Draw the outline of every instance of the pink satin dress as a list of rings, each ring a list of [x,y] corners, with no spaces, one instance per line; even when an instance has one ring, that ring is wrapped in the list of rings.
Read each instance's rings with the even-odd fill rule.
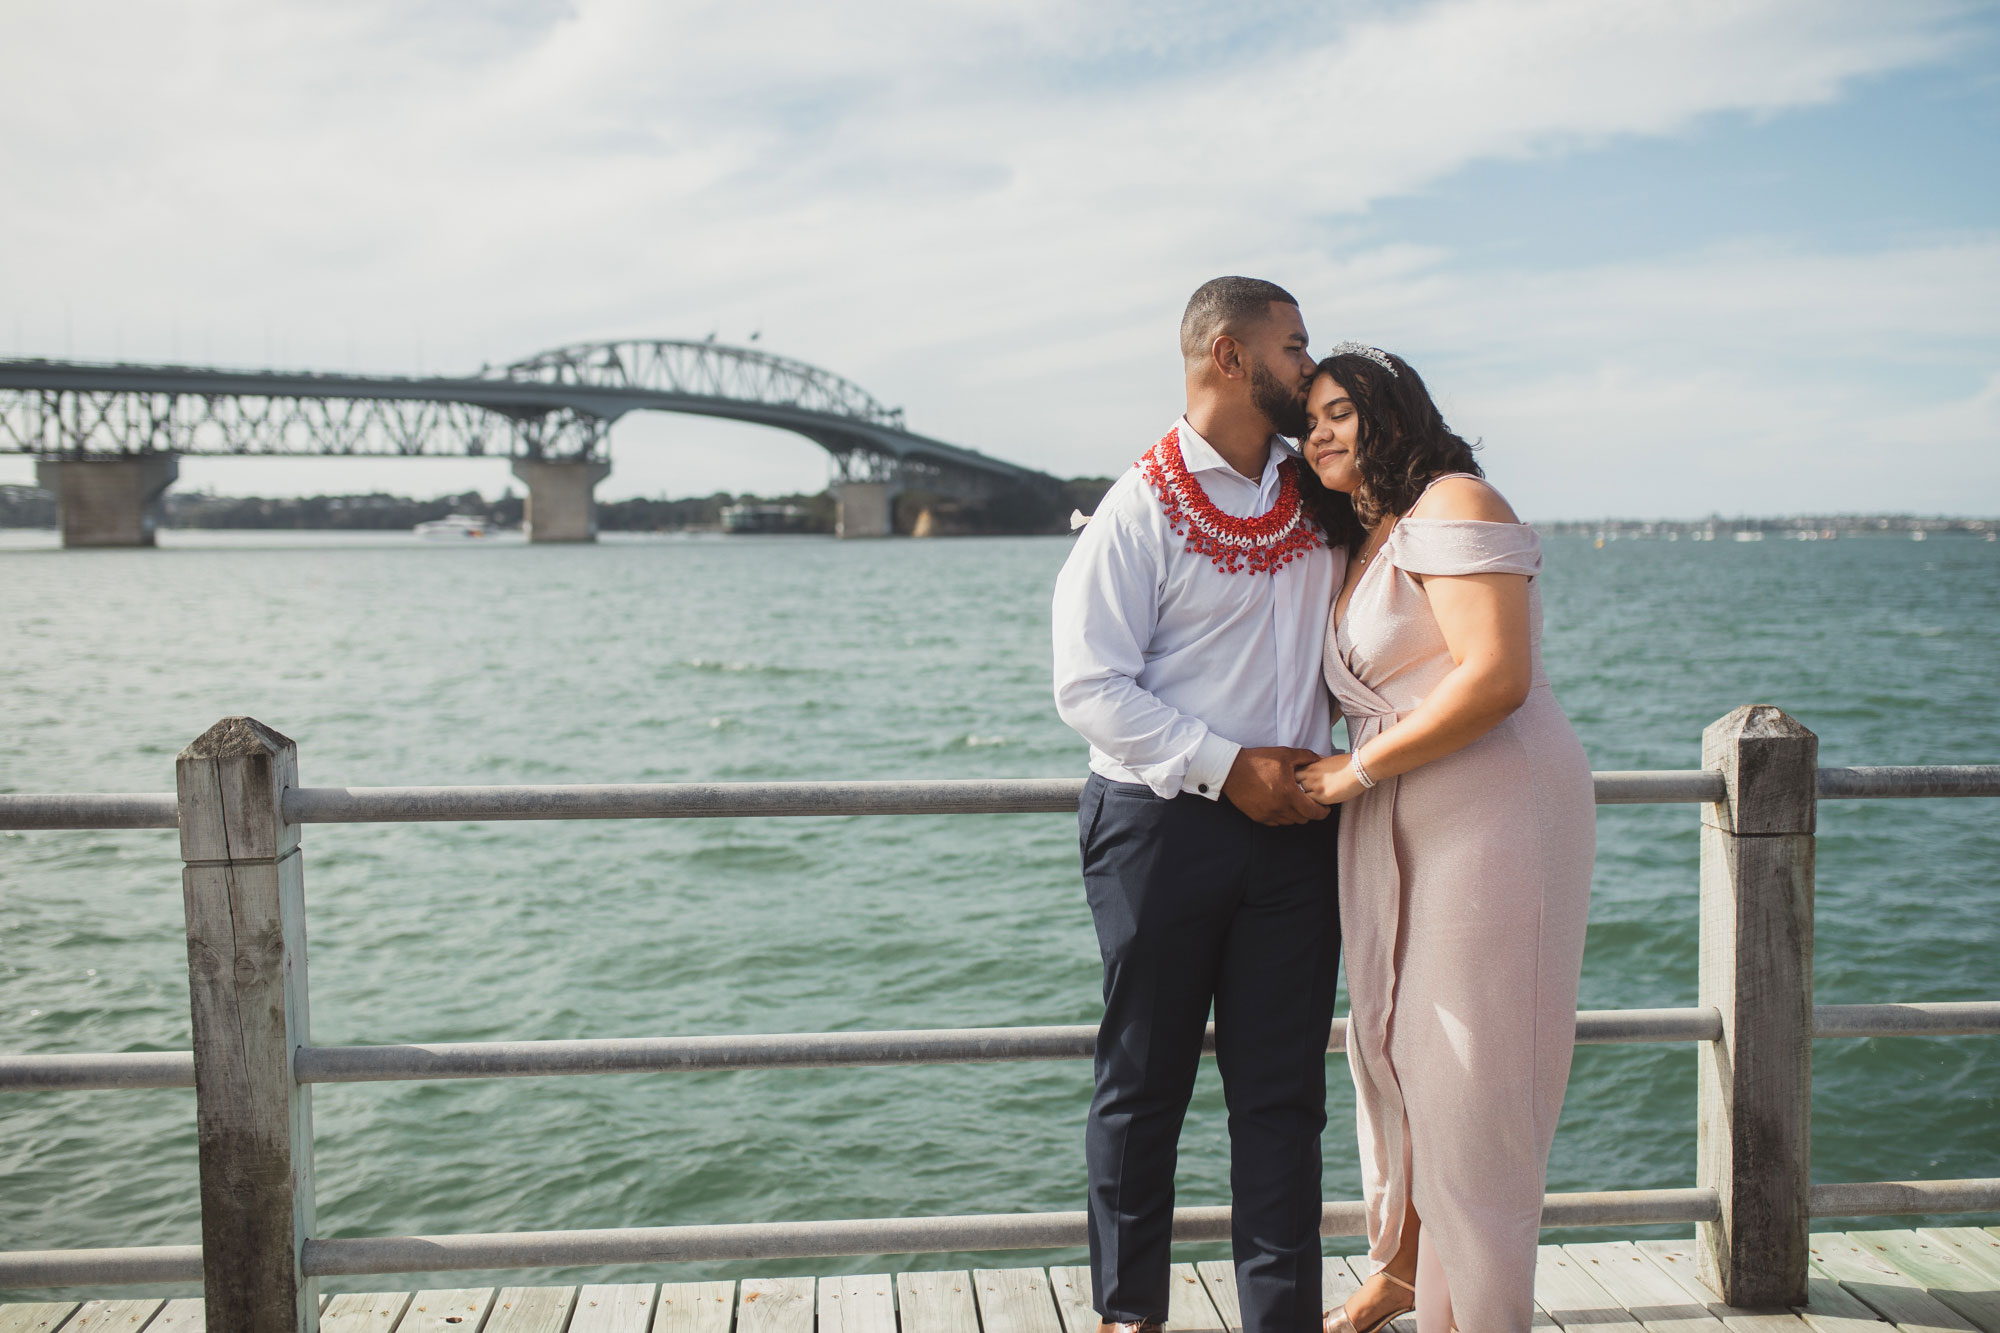
[[[1519,524],[1407,518],[1398,523],[1326,636],[1325,674],[1357,749],[1416,708],[1455,666],[1417,575],[1527,574],[1534,674],[1528,700],[1495,729],[1466,747],[1378,785],[1345,805],[1339,839],[1340,911],[1350,1004],[1347,1055],[1357,1097],[1357,1124],[1371,1256],[1384,1262],[1398,1251],[1406,1202],[1413,1197],[1420,1219],[1417,1315],[1420,1333],[1527,1333],[1532,1320],[1535,1259],[1548,1156],[1570,1069],[1595,839],[1594,796],[1588,760],[1550,688],[1541,660],[1540,548],[1535,531]]]

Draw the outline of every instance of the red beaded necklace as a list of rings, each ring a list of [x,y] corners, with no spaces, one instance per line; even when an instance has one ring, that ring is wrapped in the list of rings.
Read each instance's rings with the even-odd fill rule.
[[[1177,425],[1135,464],[1160,501],[1173,532],[1183,536],[1186,550],[1207,557],[1223,572],[1271,573],[1325,543],[1323,535],[1303,511],[1294,459],[1279,463],[1280,491],[1271,511],[1254,518],[1235,518],[1218,508],[1187,469],[1180,452]]]

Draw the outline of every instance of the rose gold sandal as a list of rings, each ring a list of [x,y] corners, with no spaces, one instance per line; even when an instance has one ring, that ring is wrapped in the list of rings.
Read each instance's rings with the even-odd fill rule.
[[[1357,1328],[1347,1311],[1345,1304],[1333,1311],[1324,1314],[1322,1318],[1323,1333],[1379,1333],[1395,1320],[1412,1312],[1415,1307],[1413,1299],[1412,1304],[1385,1315],[1366,1329]],[[1415,1286],[1386,1272],[1379,1272],[1371,1276],[1381,1276],[1387,1281],[1410,1292],[1414,1299]]]

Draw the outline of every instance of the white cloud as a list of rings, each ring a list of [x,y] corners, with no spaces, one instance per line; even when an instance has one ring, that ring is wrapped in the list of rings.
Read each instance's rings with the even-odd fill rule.
[[[2000,374],[2000,231],[1893,251],[1838,254],[1738,244],[1654,261],[1548,271],[1470,270],[1442,256],[1411,253],[1321,269],[1312,287],[1330,293],[1356,332],[1403,352],[1423,371],[1453,424],[1486,440],[1488,469],[1535,516],[1739,513],[1903,507],[1948,512],[1992,508],[2000,494],[2000,421],[1995,421],[1993,379]]]
[[[1321,334],[1368,326],[1436,357],[1438,384],[1506,424],[1538,409],[1543,442],[1574,436],[1562,414],[1643,415],[1660,383],[1741,385],[1782,404],[1814,396],[1816,356],[1870,357],[1887,327],[1958,357],[1993,354],[1993,244],[1983,237],[1885,257],[1697,254],[1607,271],[1493,273],[1436,250],[1354,241],[1369,204],[1420,189],[1476,161],[1527,157],[1682,131],[1718,113],[1767,113],[1834,100],[1857,79],[1945,57],[1962,9],[1928,2],[1489,0],[1390,6],[1219,8],[1024,3],[745,6],[593,0],[504,22],[459,6],[214,4],[17,6],[0,13],[0,176],[16,184],[0,222],[0,287],[13,297],[23,351],[419,368],[470,367],[590,336],[765,333],[765,344],[848,374],[908,410],[916,428],[1063,472],[1110,471],[1136,452],[1178,402],[1171,329],[1187,289],[1217,270],[1260,271],[1295,284]],[[667,420],[621,424],[610,492],[818,485],[818,454],[712,423]],[[1540,512],[1647,502],[1614,468]],[[396,485],[387,464],[358,485]]]
[[[1755,515],[1900,510],[1935,513],[1990,513],[2000,490],[2000,398],[1991,379],[1965,395],[1913,410],[1871,400],[1865,386],[1803,394],[1741,371],[1660,372],[1629,364],[1608,364],[1590,372],[1553,376],[1464,396],[1485,430],[1487,471],[1535,517]]]

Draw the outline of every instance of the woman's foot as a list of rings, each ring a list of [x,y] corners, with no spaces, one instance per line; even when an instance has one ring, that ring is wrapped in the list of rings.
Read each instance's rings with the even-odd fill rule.
[[[1323,1317],[1323,1333],[1376,1333],[1396,1318],[1414,1310],[1414,1286],[1384,1270],[1371,1275],[1341,1307]]]

